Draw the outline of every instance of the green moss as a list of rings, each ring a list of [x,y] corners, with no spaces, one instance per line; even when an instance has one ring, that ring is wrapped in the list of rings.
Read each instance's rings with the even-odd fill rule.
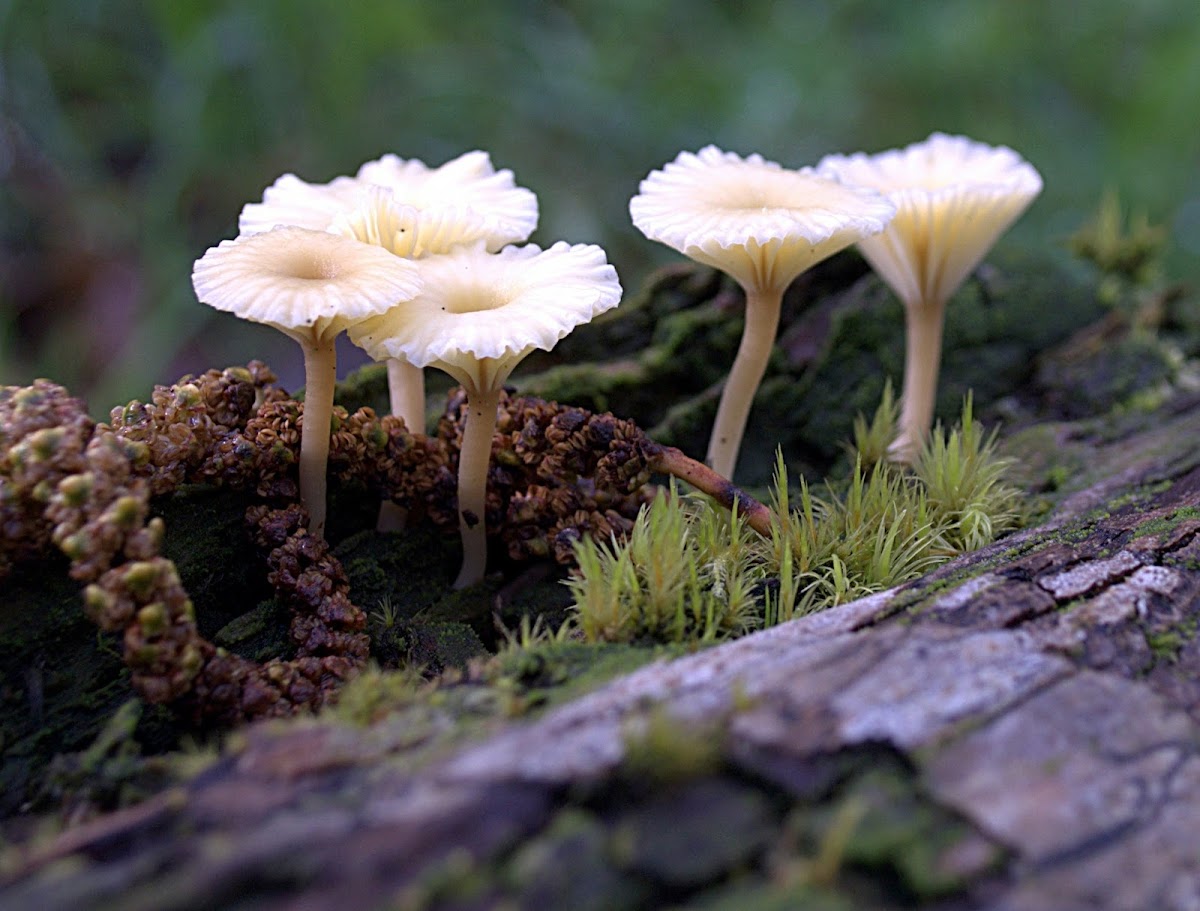
[[[1132,537],[1136,539],[1152,535],[1159,536],[1172,531],[1185,521],[1200,519],[1200,508],[1194,507],[1183,507],[1176,510],[1170,515],[1144,523],[1134,533]]]
[[[1178,662],[1182,650],[1196,638],[1198,626],[1200,626],[1200,618],[1194,615],[1186,618],[1177,627],[1159,630],[1144,629],[1143,633],[1156,663],[1174,664]]]
[[[1156,663],[1175,663],[1181,650],[1190,639],[1178,630],[1168,630],[1155,633],[1145,632],[1145,639],[1154,656]]]
[[[1070,248],[1078,255],[1093,262],[1103,273],[1134,284],[1149,284],[1157,276],[1168,240],[1166,227],[1150,225],[1145,213],[1130,214],[1127,220],[1116,191],[1110,190],[1105,192],[1094,215],[1069,238]]]
[[[341,689],[337,701],[326,713],[326,717],[343,721],[359,726],[369,726],[390,714],[410,706],[423,697],[428,690],[429,684],[420,674],[410,669],[383,671],[377,666],[372,665],[355,677]]]
[[[640,787],[654,789],[674,783],[690,781],[716,772],[723,762],[724,744],[723,727],[716,718],[710,724],[686,723],[676,720],[662,710],[654,711],[631,725],[625,732],[624,755],[621,776]]]
[[[962,819],[921,797],[912,771],[898,764],[886,763],[850,780],[834,802],[811,813],[802,824],[814,845],[819,845],[840,817],[851,822],[840,854],[846,870],[871,871],[874,875],[894,878],[901,891],[913,899],[929,900],[951,896],[963,890],[974,874],[999,867],[1006,855],[999,847],[992,847],[988,858],[968,871],[955,870],[945,859],[954,847],[965,839],[978,839],[976,831]]]
[[[802,478],[794,507],[782,455],[778,455],[770,537],[766,540],[706,501],[663,494],[641,511],[627,540],[603,546],[588,539],[576,545],[579,573],[568,581],[580,630],[589,641],[631,641],[708,642],[778,623],[915,579],[952,556],[977,549],[1019,525],[1022,511],[1021,493],[1005,479],[1011,463],[996,452],[995,441],[974,419],[970,396],[964,405],[960,424],[947,432],[937,426],[911,472],[883,462],[864,467],[861,451],[881,455],[895,433],[896,408],[887,388],[873,421],[858,419],[857,458],[848,477],[826,483],[826,495],[816,496]]]
[[[681,647],[600,643],[588,644],[576,641],[556,641],[536,644],[528,648],[504,648],[489,665],[488,678],[497,686],[510,692],[519,699],[525,708],[548,708],[571,700],[607,682],[657,660],[666,660],[684,653]]]
[[[265,560],[248,539],[244,516],[245,510],[255,499],[247,492],[189,484],[170,496],[153,500],[154,512],[164,520],[163,555],[174,562],[183,584],[196,607],[197,624],[203,635],[210,638],[223,628],[273,596],[265,570]]]

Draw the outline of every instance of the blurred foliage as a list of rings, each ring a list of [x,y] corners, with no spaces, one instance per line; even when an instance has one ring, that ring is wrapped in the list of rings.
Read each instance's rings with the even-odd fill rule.
[[[296,386],[299,362],[293,344],[268,328],[244,326],[195,302],[189,266],[206,248],[235,233],[238,210],[285,170],[323,182],[389,150],[435,164],[471,148],[483,148],[541,197],[542,221],[534,241],[601,242],[631,289],[652,265],[678,258],[644,239],[629,225],[626,206],[641,177],[679,152],[709,143],[799,166],[832,151],[875,150],[917,141],[936,128],[1015,147],[1041,170],[1047,189],[1006,243],[1062,242],[1110,188],[1176,239],[1165,265],[1170,276],[1200,278],[1200,5],[1191,0],[1090,0],[1086,5],[1020,0],[937,0],[915,5],[885,0],[579,0],[467,3],[455,0],[0,0],[0,383],[48,375],[89,396],[96,411],[186,371],[263,356]]]

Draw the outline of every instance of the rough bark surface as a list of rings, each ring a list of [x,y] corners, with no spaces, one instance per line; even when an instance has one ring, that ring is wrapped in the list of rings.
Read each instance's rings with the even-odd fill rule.
[[[407,767],[388,720],[366,730],[326,721],[251,728],[228,756],[184,786],[66,833],[11,860],[0,889],[3,908],[238,908],[883,907],[987,908],[1007,911],[1200,908],[1200,638],[1200,460],[1189,444],[1200,438],[1200,402],[1192,400],[1159,415],[1151,430],[1094,447],[1090,482],[1042,523],[908,585],[675,661],[651,665],[530,722],[516,722],[421,769]],[[920,851],[894,846],[881,862],[852,838],[839,870],[779,861],[782,833],[795,833],[798,807],[823,807],[866,836],[888,831],[887,806],[897,808]],[[714,763],[658,786],[632,785],[632,757],[665,722],[680,739],[693,734],[718,746]],[[879,785],[879,768],[904,785],[898,791]]]

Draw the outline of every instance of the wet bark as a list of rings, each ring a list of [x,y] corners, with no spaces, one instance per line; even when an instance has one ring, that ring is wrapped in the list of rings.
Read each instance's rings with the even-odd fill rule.
[[[239,746],[188,784],[9,855],[0,894],[4,908],[362,908],[386,905],[439,908],[532,907],[786,907],[787,897],[808,907],[911,907],[1019,909],[1194,908],[1200,900],[1200,859],[1194,839],[1200,814],[1200,499],[1200,401],[1176,401],[1128,434],[1082,441],[1077,425],[1058,427],[1061,445],[1090,446],[1089,478],[1039,524],[910,584],[675,661],[655,663],[530,722],[513,722],[421,769],[405,765],[401,732],[386,720],[367,730],[326,721],[250,728]],[[701,758],[685,771],[665,769],[689,750]]]

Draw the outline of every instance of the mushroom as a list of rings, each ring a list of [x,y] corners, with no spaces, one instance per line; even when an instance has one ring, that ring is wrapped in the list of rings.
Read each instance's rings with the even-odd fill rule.
[[[445,252],[461,244],[482,241],[492,252],[509,243],[525,240],[538,224],[538,204],[534,193],[516,185],[511,170],[495,170],[487,153],[476,149],[433,169],[416,159],[405,160],[391,153],[362,165],[354,178],[341,176],[324,185],[306,183],[294,175],[286,173],[264,192],[263,202],[245,205],[238,223],[243,234],[266,230],[277,224],[292,224],[341,234],[383,247],[398,256],[413,258]],[[402,418],[409,429],[420,433],[426,430],[424,373],[421,369],[398,357],[386,359],[390,412]],[[377,526],[380,531],[396,531],[405,525],[405,511],[387,501],[381,505]]]
[[[866,259],[903,302],[906,314],[906,348],[900,433],[889,449],[897,461],[912,462],[932,425],[946,302],[981,261],[998,237],[1021,215],[1043,187],[1039,173],[1010,148],[989,146],[971,139],[934,132],[925,141],[872,156],[864,154],[826,156],[816,170],[849,183],[882,191],[897,207],[897,214],[883,233],[860,241],[858,246]]]
[[[707,461],[719,474],[732,477],[751,404],[770,357],[778,325],[783,293],[792,281],[811,266],[868,235],[881,232],[896,208],[875,191],[846,186],[834,179],[817,175],[810,167],[792,171],[754,154],[744,159],[710,145],[695,153],[685,152],[643,180],[629,207],[633,222],[648,238],[667,244],[695,260],[731,274],[746,292],[746,320],[740,346],[723,390],[709,444]]]
[[[423,289],[413,300],[352,327],[351,339],[378,360],[397,356],[418,367],[434,366],[453,376],[466,390],[468,413],[459,457],[458,504],[464,563],[453,586],[461,589],[482,580],[486,566],[485,493],[499,397],[503,384],[517,364],[534,349],[549,350],[573,328],[618,305],[622,291],[615,270],[607,263],[603,249],[592,245],[569,245],[560,241],[544,251],[535,245],[508,247],[490,254],[482,243],[418,261]]]
[[[241,233],[256,233],[283,224],[330,231],[383,247],[396,255],[410,259],[445,252],[457,246],[482,240],[490,251],[527,238],[538,223],[537,197],[530,191],[516,185],[511,170],[495,170],[487,153],[476,149],[433,169],[416,159],[405,160],[391,153],[362,165],[354,178],[341,176],[326,184],[311,184],[287,173],[265,190],[262,202],[245,205],[238,222]],[[414,431],[425,431],[425,400],[423,372],[399,358],[388,360],[390,407]]]
[[[326,512],[326,468],[336,373],[334,338],[348,325],[383,312],[414,295],[421,287],[416,266],[381,249],[338,235],[296,227],[280,227],[270,231],[224,241],[209,250],[194,264],[193,285],[199,301],[242,318],[271,325],[295,339],[303,348],[305,365],[305,409],[302,423],[299,471],[300,497],[310,515],[309,532],[323,538]]]

